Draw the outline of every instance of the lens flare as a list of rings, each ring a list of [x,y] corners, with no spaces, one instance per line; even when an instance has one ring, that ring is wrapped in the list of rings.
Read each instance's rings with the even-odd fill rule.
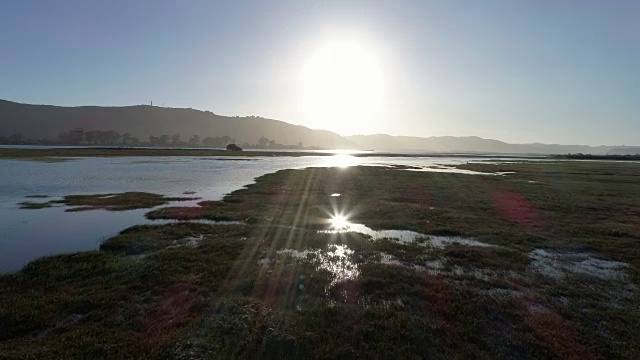
[[[337,229],[346,229],[348,228],[350,224],[347,219],[344,215],[334,215],[330,220],[331,226],[332,228]]]

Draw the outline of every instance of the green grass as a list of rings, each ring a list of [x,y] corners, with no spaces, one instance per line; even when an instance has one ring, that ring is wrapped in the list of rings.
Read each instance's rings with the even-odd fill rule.
[[[244,220],[244,224],[214,225],[188,222],[159,226],[135,226],[104,242],[97,251],[37,259],[20,272],[0,277],[0,354],[8,358],[424,358],[444,359],[459,358],[638,358],[640,326],[640,180],[640,165],[631,163],[543,162],[492,165],[472,164],[461,167],[481,171],[515,171],[506,177],[404,171],[399,169],[364,167],[281,171],[258,178],[256,182],[217,201],[200,202],[199,206],[161,208],[148,214],[152,218]],[[373,241],[358,233],[329,234],[316,231],[327,227],[327,219],[336,211],[347,213],[350,220],[378,229],[405,229],[431,234],[471,237],[496,246],[490,247],[448,246],[433,249],[425,242],[404,245],[390,240]],[[528,252],[541,247],[549,251],[590,253],[594,258],[626,262],[625,278],[602,279],[570,271],[558,280],[533,271]],[[308,250],[308,258],[299,259],[282,249]],[[351,276],[336,282],[338,271],[355,270]],[[344,246],[351,251],[342,256],[333,251]],[[380,262],[385,255],[395,261]]]

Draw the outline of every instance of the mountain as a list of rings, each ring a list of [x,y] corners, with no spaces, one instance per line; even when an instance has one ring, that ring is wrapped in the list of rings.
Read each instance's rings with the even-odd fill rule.
[[[623,147],[616,147],[612,149],[607,152],[607,155],[640,155],[640,146],[625,146]]]
[[[87,131],[96,130],[110,130],[129,134],[142,140],[147,140],[149,136],[181,134],[181,138],[185,140],[194,135],[201,137],[229,136],[239,143],[255,143],[262,135],[281,144],[292,145],[301,142],[306,146],[317,146],[325,148],[358,148],[358,146],[335,133],[324,130],[315,130],[303,126],[293,125],[282,121],[257,117],[231,117],[218,115],[211,112],[180,108],[167,108],[147,105],[116,107],[83,106],[79,107],[63,107],[47,105],[32,105],[0,100],[0,136],[8,136],[18,133],[23,134],[25,138],[42,139],[53,139],[61,133],[77,128],[82,128]]]
[[[280,144],[293,145],[301,142],[306,146],[314,146],[330,149],[368,149],[384,151],[461,152],[468,153],[554,154],[580,153],[597,155],[604,154],[640,154],[640,147],[543,144],[539,143],[523,144],[512,144],[501,141],[476,137],[456,137],[450,136],[428,137],[394,136],[384,134],[370,135],[358,135],[343,137],[328,130],[317,130],[276,120],[257,117],[232,117],[218,115],[208,111],[179,108],[168,108],[144,105],[117,107],[102,107],[94,106],[66,107],[23,104],[0,99],[0,136],[9,136],[20,133],[26,138],[37,139],[54,139],[61,133],[77,128],[82,128],[87,131],[97,130],[114,131],[122,134],[127,133],[144,141],[153,136],[180,134],[183,141],[197,134],[200,138],[222,136],[234,138],[237,143],[256,143],[260,137],[264,136]]]
[[[635,149],[631,147],[607,146],[567,145],[534,143],[528,144],[511,144],[496,140],[482,138],[473,136],[469,137],[454,137],[450,136],[428,137],[392,136],[383,134],[375,135],[361,135],[347,136],[346,138],[364,149],[371,149],[389,151],[416,151],[439,152],[463,152],[529,154],[562,154],[573,153],[598,154],[605,154],[614,149],[621,151],[625,149]]]

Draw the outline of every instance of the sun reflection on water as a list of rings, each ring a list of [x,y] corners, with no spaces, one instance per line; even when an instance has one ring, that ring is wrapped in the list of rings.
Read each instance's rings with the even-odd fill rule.
[[[334,276],[331,285],[335,285],[336,283],[351,279],[356,279],[359,275],[359,270],[357,264],[352,261],[351,258],[355,252],[344,245],[337,245],[333,244],[329,246],[329,251],[325,253],[325,256],[320,259],[320,268],[327,270]]]
[[[316,249],[306,249],[302,250],[290,249],[283,249],[276,251],[279,257],[288,257],[296,259],[299,261],[306,261],[316,266],[317,269],[327,271],[331,277],[331,281],[329,287],[331,287],[338,283],[348,280],[357,278],[360,273],[358,266],[352,259],[354,251],[345,245],[330,244],[326,250]],[[259,262],[263,266],[268,266],[273,262],[278,260],[266,258]],[[327,287],[326,291],[330,290]]]
[[[333,229],[338,230],[343,230],[349,228],[350,224],[346,217],[343,215],[338,215],[335,215],[329,219],[330,224]]]
[[[334,167],[345,168],[358,165],[361,162],[359,157],[349,155],[341,154],[337,154],[339,155],[327,156],[323,159],[325,162],[324,166],[330,167]]]

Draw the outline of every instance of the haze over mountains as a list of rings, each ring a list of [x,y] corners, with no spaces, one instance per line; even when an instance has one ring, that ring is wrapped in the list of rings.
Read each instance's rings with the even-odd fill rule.
[[[398,150],[450,152],[508,153],[525,154],[564,154],[573,153],[622,155],[623,154],[635,154],[640,153],[640,147],[624,146],[603,146],[569,145],[535,143],[529,144],[512,144],[497,140],[480,138],[475,136],[465,137],[443,136],[429,137],[392,136],[384,134],[362,135],[348,136],[347,139],[367,149],[386,150]]]
[[[258,138],[264,136],[281,144],[296,144],[301,142],[306,146],[316,146],[329,149],[359,149],[393,151],[463,152],[496,153],[558,154],[574,153],[607,154],[640,154],[640,147],[542,144],[511,144],[496,140],[473,137],[455,137],[451,136],[427,137],[393,136],[381,134],[373,135],[358,135],[344,137],[328,130],[317,130],[276,120],[257,117],[231,117],[193,109],[171,108],[144,105],[117,107],[101,107],[95,106],[63,107],[47,105],[32,105],[0,100],[0,137],[20,133],[26,138],[37,139],[53,139],[63,132],[78,128],[89,131],[96,130],[112,130],[121,133],[128,133],[140,139],[167,134],[180,134],[185,138],[195,135],[202,137],[213,136],[229,136],[239,143],[255,143]]]

